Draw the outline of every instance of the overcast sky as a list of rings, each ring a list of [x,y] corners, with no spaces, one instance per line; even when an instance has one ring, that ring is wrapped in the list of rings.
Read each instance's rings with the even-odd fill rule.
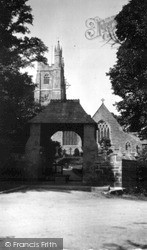
[[[65,77],[71,86],[67,91],[67,99],[80,99],[81,104],[88,114],[93,115],[101,104],[101,99],[105,98],[105,104],[110,111],[116,113],[116,110],[113,104],[120,99],[112,94],[111,84],[109,78],[106,74],[114,64],[116,59],[116,48],[112,48],[110,44],[105,44],[101,37],[89,40],[84,36],[87,29],[85,22],[90,18],[98,17],[103,19],[115,15],[121,11],[123,5],[127,4],[128,0],[29,0],[29,3],[32,8],[32,13],[34,17],[34,24],[31,28],[31,36],[37,36],[42,40],[49,49],[48,58],[50,64],[51,62],[51,58],[52,50],[59,40],[63,50],[63,55],[65,63]],[[35,74],[34,70],[30,73]]]

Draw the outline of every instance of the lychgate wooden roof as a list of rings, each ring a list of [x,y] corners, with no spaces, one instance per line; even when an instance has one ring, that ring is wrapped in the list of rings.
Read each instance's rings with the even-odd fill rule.
[[[45,109],[32,119],[28,122],[33,123],[71,123],[90,124],[96,124],[94,120],[92,119],[90,115],[87,114],[80,104],[79,100],[51,100],[49,104],[45,107]]]

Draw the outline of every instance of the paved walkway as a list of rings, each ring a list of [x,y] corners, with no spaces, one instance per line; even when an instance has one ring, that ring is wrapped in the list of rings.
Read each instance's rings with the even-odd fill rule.
[[[97,194],[82,191],[54,190],[50,191],[41,187],[35,188],[31,190],[24,190],[13,193],[0,195],[0,237],[38,238],[63,238],[64,244],[64,249],[77,250],[94,250],[111,249],[116,250],[133,249],[147,249],[147,201],[140,201],[126,200],[118,198],[114,199],[109,199]]]

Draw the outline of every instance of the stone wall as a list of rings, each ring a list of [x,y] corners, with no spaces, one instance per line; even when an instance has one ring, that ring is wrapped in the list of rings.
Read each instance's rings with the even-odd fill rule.
[[[30,179],[36,179],[36,180],[40,177],[41,171],[41,162],[40,149],[41,151],[40,142],[40,134],[41,130],[40,128],[40,124],[31,124],[30,129],[30,136],[26,144],[25,153],[25,161],[26,165],[25,172],[25,178]]]
[[[95,125],[84,125],[84,130],[83,147],[83,182],[87,184],[91,184],[92,178],[91,180],[91,176],[94,180],[95,176],[95,163],[97,160],[98,149],[97,147],[96,140],[95,129]]]

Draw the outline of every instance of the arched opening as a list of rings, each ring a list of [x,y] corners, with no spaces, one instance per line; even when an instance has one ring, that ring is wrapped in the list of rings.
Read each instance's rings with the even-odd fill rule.
[[[41,142],[42,156],[42,178],[46,180],[54,180],[55,177],[59,177],[62,178],[64,177],[69,181],[73,182],[82,181],[83,175],[83,159],[82,140],[78,133],[72,130],[73,129],[66,126],[67,130],[66,131],[63,125],[62,130],[59,130],[55,131],[55,128],[49,130],[49,133],[45,133],[46,137],[42,132],[41,138],[42,138]],[[41,126],[43,126],[42,131],[48,130],[46,126],[46,130],[44,125]]]
[[[26,144],[25,150],[26,172],[25,177],[34,180],[40,180],[43,174],[42,165],[45,166],[45,164],[42,164],[43,160],[44,148],[47,148],[48,142],[51,137],[58,131],[72,131],[76,133],[80,136],[82,142],[83,158],[83,183],[91,184],[91,178],[97,178],[95,174],[93,177],[93,171],[95,168],[95,163],[97,159],[97,155],[96,132],[96,124],[92,118],[86,113],[80,104],[78,100],[51,100],[47,107],[35,117],[30,120],[30,136]],[[75,149],[75,154],[78,155],[78,148]],[[61,175],[63,173],[60,173],[59,180]],[[44,173],[46,170],[44,167]],[[56,184],[56,178],[55,181]]]

